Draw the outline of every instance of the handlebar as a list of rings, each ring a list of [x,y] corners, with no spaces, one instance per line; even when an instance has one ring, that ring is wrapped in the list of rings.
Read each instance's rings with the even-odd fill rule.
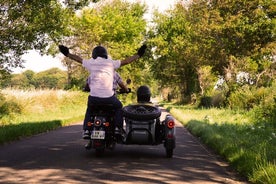
[[[131,89],[129,88],[128,87],[128,91],[126,91],[122,89],[121,89],[118,91],[116,91],[116,94],[126,94],[131,93]]]

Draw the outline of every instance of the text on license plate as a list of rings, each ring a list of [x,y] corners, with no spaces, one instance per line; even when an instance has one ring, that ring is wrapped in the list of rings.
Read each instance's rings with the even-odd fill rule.
[[[105,131],[92,131],[91,138],[92,139],[104,139],[105,137]]]

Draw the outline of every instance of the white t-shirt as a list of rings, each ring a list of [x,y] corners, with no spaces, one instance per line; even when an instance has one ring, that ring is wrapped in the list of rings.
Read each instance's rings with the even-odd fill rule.
[[[114,94],[113,88],[114,70],[120,67],[121,63],[119,60],[115,60],[100,58],[102,57],[98,57],[95,59],[91,58],[91,59],[82,61],[82,65],[90,72],[89,78],[90,96],[100,97],[103,98],[107,98],[113,96]]]

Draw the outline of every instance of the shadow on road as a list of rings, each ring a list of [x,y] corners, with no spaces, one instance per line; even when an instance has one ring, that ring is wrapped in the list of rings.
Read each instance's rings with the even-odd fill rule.
[[[159,183],[163,184],[180,183],[237,183],[233,177],[227,170],[227,165],[222,164],[211,154],[203,147],[180,125],[177,126],[177,148],[175,149],[173,158],[166,158],[165,149],[162,145],[155,146],[123,145],[117,145],[114,151],[106,151],[103,157],[96,157],[94,150],[86,151],[83,146],[86,142],[81,139],[82,125],[79,124],[59,129],[6,145],[0,147],[0,183],[98,183]]]

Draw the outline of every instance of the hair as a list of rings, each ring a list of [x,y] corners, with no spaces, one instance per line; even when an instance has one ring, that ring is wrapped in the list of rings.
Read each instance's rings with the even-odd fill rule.
[[[106,49],[102,46],[97,46],[93,49],[92,54],[92,58],[95,59],[98,57],[101,57],[107,59],[108,58],[108,54]]]

